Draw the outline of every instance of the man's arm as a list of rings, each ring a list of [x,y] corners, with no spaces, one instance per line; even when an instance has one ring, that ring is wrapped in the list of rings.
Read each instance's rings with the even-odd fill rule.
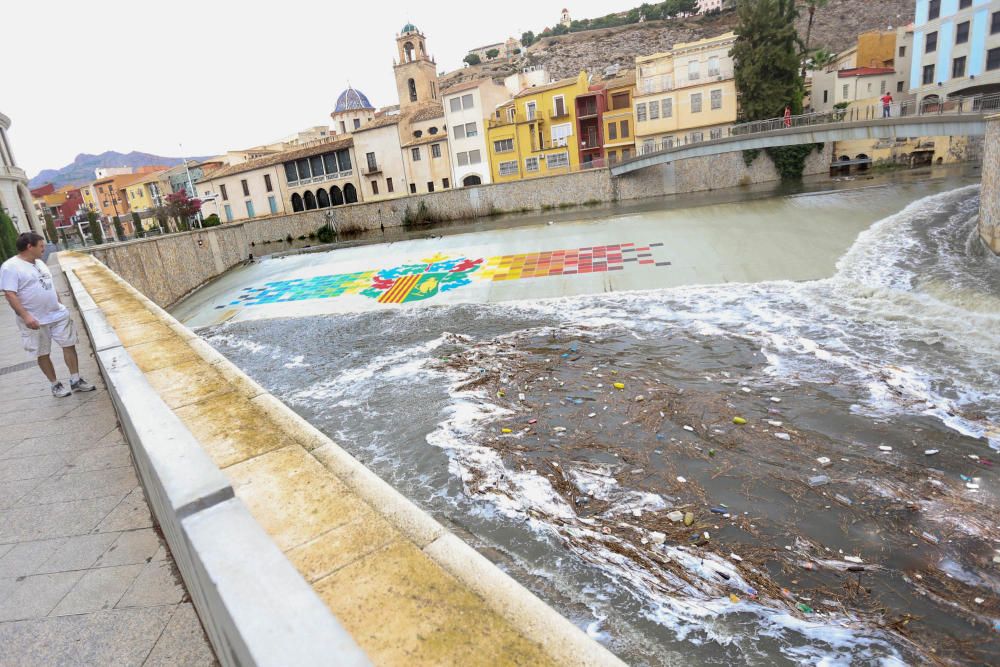
[[[36,318],[26,311],[19,299],[16,292],[8,290],[4,292],[7,302],[14,311],[25,323],[29,328],[38,330],[40,326]]]

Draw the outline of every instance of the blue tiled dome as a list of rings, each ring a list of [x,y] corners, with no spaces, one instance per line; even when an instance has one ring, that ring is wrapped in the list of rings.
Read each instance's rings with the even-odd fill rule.
[[[349,87],[338,96],[334,113],[355,110],[370,109],[374,109],[374,107],[363,93],[351,87]]]
[[[400,34],[404,34],[412,32],[417,32],[416,26],[411,23],[406,23],[403,27]]]

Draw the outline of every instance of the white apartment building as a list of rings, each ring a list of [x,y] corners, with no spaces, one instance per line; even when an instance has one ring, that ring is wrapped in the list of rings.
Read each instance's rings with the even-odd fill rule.
[[[464,187],[492,183],[486,139],[487,123],[497,105],[501,104],[508,99],[507,89],[489,80],[479,80],[452,87],[443,93],[445,121],[450,133],[449,149],[455,187]]]
[[[0,112],[0,204],[13,221],[18,232],[33,231],[41,233],[41,226],[37,217],[28,186],[28,179],[24,171],[16,165],[7,135],[11,122],[8,117]]]

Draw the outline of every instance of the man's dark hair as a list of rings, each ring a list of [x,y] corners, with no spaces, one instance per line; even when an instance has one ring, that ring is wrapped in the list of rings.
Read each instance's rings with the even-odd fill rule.
[[[44,240],[44,237],[37,233],[33,232],[24,232],[17,237],[15,245],[18,252],[23,252],[30,246],[35,246],[40,241]]]

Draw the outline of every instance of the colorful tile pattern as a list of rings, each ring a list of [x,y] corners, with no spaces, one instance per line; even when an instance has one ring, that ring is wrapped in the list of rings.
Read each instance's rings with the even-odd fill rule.
[[[496,282],[555,276],[577,275],[625,270],[630,265],[670,266],[670,261],[656,261],[653,250],[662,247],[664,243],[652,243],[641,247],[631,242],[611,245],[497,256],[486,259],[454,258],[438,253],[419,262],[376,271],[369,271],[269,282],[263,287],[246,287],[238,298],[215,308],[220,309],[232,306],[248,306],[337,297],[348,294],[358,294],[386,304],[399,304],[431,298],[437,294],[470,284],[473,279]]]

